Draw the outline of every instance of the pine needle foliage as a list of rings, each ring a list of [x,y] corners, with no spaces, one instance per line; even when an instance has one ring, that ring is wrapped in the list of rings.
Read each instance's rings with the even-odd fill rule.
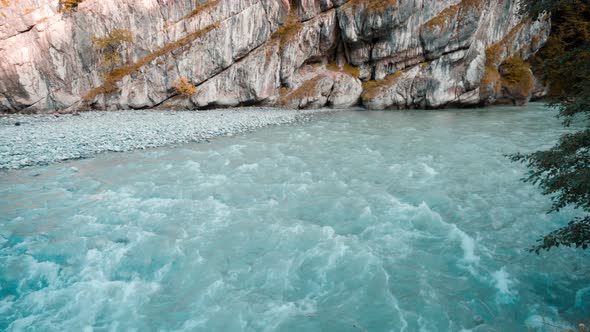
[[[181,96],[188,97],[195,95],[197,92],[197,87],[193,84],[189,82],[187,78],[183,77],[180,77],[179,79],[175,81],[174,86],[176,90]]]
[[[106,67],[111,67],[120,64],[122,60],[121,52],[124,45],[133,42],[133,36],[131,32],[127,30],[119,29],[111,32],[107,35],[103,37],[95,37],[91,39],[95,49],[101,54],[101,66]]]

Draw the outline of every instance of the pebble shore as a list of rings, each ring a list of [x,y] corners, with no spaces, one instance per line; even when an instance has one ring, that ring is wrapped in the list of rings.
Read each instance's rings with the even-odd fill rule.
[[[333,112],[327,109],[313,110],[289,110],[269,108],[244,108],[201,111],[149,111],[88,112],[79,114],[57,115],[9,115],[0,117],[0,169],[17,169],[29,166],[50,164],[66,160],[85,158],[107,151],[122,152],[188,142],[204,142],[215,137],[236,135],[263,127],[309,121],[314,115]]]

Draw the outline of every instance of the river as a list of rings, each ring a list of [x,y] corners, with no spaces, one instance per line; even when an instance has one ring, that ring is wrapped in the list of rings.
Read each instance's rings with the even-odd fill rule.
[[[209,143],[192,143],[131,152],[100,154],[94,158],[0,172],[0,330],[17,331],[489,331],[549,330],[590,318],[590,254],[563,247],[538,256],[527,251],[541,235],[566,223],[579,212],[568,209],[556,214],[546,215],[551,203],[538,188],[520,181],[527,169],[506,159],[505,154],[548,148],[566,131],[554,117],[555,113],[538,103],[524,108],[501,107],[473,110],[360,112],[348,111],[321,115],[309,123],[269,127],[242,135],[214,139]]]

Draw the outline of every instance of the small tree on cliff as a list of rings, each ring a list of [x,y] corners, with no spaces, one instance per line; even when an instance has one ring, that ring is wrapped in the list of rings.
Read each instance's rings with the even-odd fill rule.
[[[184,77],[180,77],[179,79],[174,82],[174,87],[177,93],[182,96],[185,97],[190,97],[196,94],[197,92],[197,88],[195,85],[188,81],[188,79]]]
[[[551,13],[553,25],[552,33],[547,44],[536,57],[535,65],[541,77],[551,88],[550,95],[554,101],[550,104],[559,110],[559,116],[566,127],[576,124],[582,127],[580,131],[562,136],[557,144],[549,150],[539,151],[528,154],[517,154],[512,156],[513,160],[525,163],[529,169],[528,177],[524,180],[540,186],[546,195],[550,195],[553,201],[551,212],[556,212],[567,206],[571,206],[584,210],[587,215],[570,221],[568,225],[554,231],[540,239],[539,244],[530,250],[538,252],[562,245],[579,247],[585,249],[590,245],[590,5],[586,1],[544,0],[525,0],[522,7],[526,13],[534,17],[544,12]]]
[[[95,48],[101,55],[101,66],[110,68],[111,70],[117,65],[121,64],[123,60],[122,55],[122,47],[126,44],[133,42],[133,37],[130,31],[119,29],[114,31],[103,37],[96,37],[92,39]]]
[[[130,31],[119,29],[111,32],[107,35],[103,37],[96,37],[92,39],[95,48],[100,54],[100,67],[104,72],[104,88],[102,92],[104,105],[106,110],[106,95],[115,90],[115,83],[111,81],[111,73],[114,71],[115,67],[123,63],[123,50],[124,46],[129,46],[133,41],[133,37]]]

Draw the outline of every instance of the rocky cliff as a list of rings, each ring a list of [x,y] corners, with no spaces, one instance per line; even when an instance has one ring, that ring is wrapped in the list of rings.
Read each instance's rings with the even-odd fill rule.
[[[59,111],[89,108],[108,109],[181,108],[191,109],[243,105],[262,105],[298,108],[365,106],[370,109],[399,108],[434,108],[504,102],[517,104],[526,102],[535,89],[535,79],[525,61],[546,42],[550,27],[549,20],[528,21],[518,16],[518,0],[164,0],[0,0],[0,112]]]

